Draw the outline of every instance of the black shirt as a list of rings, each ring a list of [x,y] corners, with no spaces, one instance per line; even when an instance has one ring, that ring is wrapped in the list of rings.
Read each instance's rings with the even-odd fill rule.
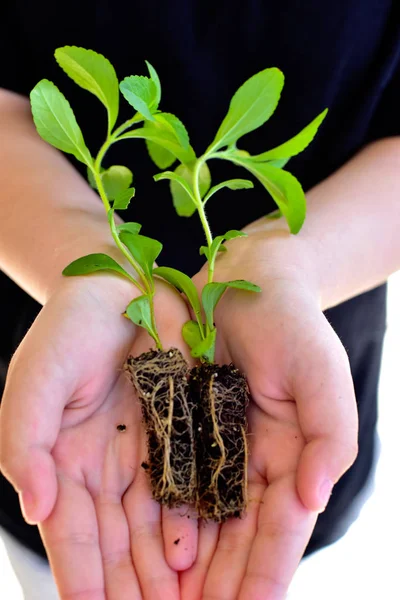
[[[92,154],[102,141],[104,109],[96,99],[70,82],[52,58],[55,47],[74,44],[101,52],[113,62],[120,78],[132,74],[146,74],[145,58],[157,68],[163,85],[162,110],[176,113],[186,125],[197,154],[201,153],[214,137],[234,91],[246,78],[267,67],[277,66],[285,73],[286,81],[281,101],[271,121],[245,138],[246,148],[253,153],[267,150],[293,136],[327,106],[331,109],[315,141],[304,153],[290,160],[289,167],[307,190],[341,166],[363,146],[374,139],[400,134],[400,4],[395,0],[338,0],[334,2],[283,0],[279,3],[266,0],[213,0],[173,0],[155,3],[96,0],[43,3],[18,0],[2,9],[0,39],[0,86],[27,95],[33,86],[44,76],[57,84],[71,102]],[[336,486],[327,510],[320,516],[307,553],[333,541],[341,534],[353,502],[365,485],[373,462],[377,403],[377,388],[385,323],[385,285],[330,310],[326,314],[349,354],[360,416],[360,452],[356,462]],[[192,274],[202,265],[197,248],[203,243],[201,230],[196,218],[187,220],[176,218],[166,186],[154,186],[151,175],[158,171],[148,158],[143,143],[113,147],[107,164],[124,164],[134,171],[137,194],[130,218],[143,224],[143,232],[164,242],[163,262]],[[9,359],[40,307],[0,272],[0,377],[2,384]],[[218,202],[209,205],[210,222],[215,232],[241,227],[273,209],[273,202],[259,184],[243,204],[239,193],[221,192]],[[23,523],[16,495],[4,478],[0,480],[0,524],[30,547],[44,554],[37,529]],[[244,175],[231,165],[212,165],[213,181]],[[157,219],[145,198],[150,195],[157,197]],[[123,100],[121,120],[132,114]]]

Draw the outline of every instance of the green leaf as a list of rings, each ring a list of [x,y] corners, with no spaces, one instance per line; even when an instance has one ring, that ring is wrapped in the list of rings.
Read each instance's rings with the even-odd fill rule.
[[[260,292],[261,288],[254,284],[245,280],[237,280],[233,281],[220,283],[221,282],[213,282],[205,285],[202,292],[202,302],[208,325],[210,329],[213,329],[214,325],[213,319],[214,311],[219,301],[227,288],[231,288],[240,289],[253,292]]]
[[[165,169],[170,167],[176,161],[176,157],[172,153],[156,143],[148,140],[146,140],[146,146],[150,157],[157,167],[161,169]]]
[[[156,89],[156,93],[155,104],[158,108],[158,106],[161,100],[161,85],[159,77],[154,67],[146,60],[146,63],[150,76],[151,79],[155,85]]]
[[[225,181],[212,187],[205,197],[204,200],[204,205],[210,199],[212,195],[213,195],[221,189],[226,187],[232,190],[245,189],[249,189],[254,187],[254,183],[249,180],[243,179],[234,179]]]
[[[116,195],[114,199],[113,206],[114,210],[123,210],[127,209],[131,200],[135,194],[135,188],[131,187],[129,189],[123,190]]]
[[[141,229],[142,226],[138,223],[134,222],[127,222],[116,226],[117,232],[119,233],[123,232],[127,232],[132,234],[135,235],[139,233]]]
[[[133,179],[133,174],[127,167],[119,165],[114,165],[103,171],[101,175],[102,182],[109,200],[113,200],[123,191],[130,187]]]
[[[154,274],[164,279],[185,294],[196,316],[199,320],[201,317],[201,305],[197,290],[192,280],[184,273],[172,268],[166,267],[158,267],[152,270]]]
[[[153,113],[157,110],[158,106],[157,102],[158,92],[156,84],[150,78],[143,76],[128,76],[120,84],[120,88],[121,92],[130,105],[145,118],[151,121],[155,121]]]
[[[214,330],[210,331],[206,338],[199,343],[199,344],[192,348],[191,355],[195,358],[199,358],[205,360],[206,362],[213,363],[214,361],[217,329],[212,329]]]
[[[142,269],[147,277],[148,281],[152,281],[152,275],[154,264],[162,249],[162,244],[156,240],[139,234],[133,234],[125,230],[122,230],[119,235],[121,242],[127,247],[131,254]]]
[[[203,246],[200,249],[200,254],[204,254],[209,262],[213,265],[215,261],[216,256],[218,252],[226,252],[227,248],[221,245],[225,240],[229,240],[234,239],[240,237],[247,237],[248,234],[244,232],[236,230],[230,230],[224,234],[220,236],[216,236],[213,241],[210,248]]]
[[[328,109],[326,109],[317,116],[314,120],[295,136],[286,142],[266,152],[252,157],[252,160],[258,161],[275,160],[285,159],[296,155],[303,151],[313,140],[322,122],[327,115]]]
[[[291,233],[295,234],[299,232],[304,222],[306,213],[306,199],[301,185],[297,179],[287,171],[274,167],[267,163],[263,163],[255,162],[251,159],[236,157],[230,159],[236,164],[243,166],[253,174],[267,190],[271,195],[287,221]]]
[[[289,162],[290,158],[289,156],[288,158],[278,159],[270,161],[268,161],[268,164],[277,168],[282,168]]]
[[[188,133],[182,122],[174,115],[167,113],[158,113],[154,115],[155,122],[146,121],[144,128],[157,135],[158,131],[166,132],[169,140],[171,135],[175,138],[173,145],[177,143],[183,149],[180,153],[182,157],[190,149]],[[161,170],[169,167],[176,161],[176,156],[169,150],[150,140],[146,140],[146,145],[150,156],[153,161]],[[160,134],[163,138],[163,133]]]
[[[81,130],[77,123],[72,109],[69,103],[65,97],[54,84],[50,81],[43,79],[32,90],[30,96],[33,117],[38,133],[44,140],[60,150],[73,155],[80,161],[88,165],[92,164],[92,159],[89,151],[85,144]]]
[[[184,150],[188,150],[190,143],[189,136],[185,126],[179,118],[172,114],[163,112],[155,115],[155,121],[159,124],[165,129],[169,130],[176,138]]]
[[[191,349],[201,343],[202,339],[202,332],[199,325],[196,321],[190,320],[183,325],[182,331],[182,335],[185,342],[189,347]]]
[[[148,121],[144,127],[130,131],[119,136],[118,140],[137,138],[141,138],[154,143],[169,151],[180,161],[185,164],[194,161],[196,157],[194,151],[190,146],[186,150],[181,146],[176,137],[169,129],[165,129],[156,125],[157,122],[155,120],[150,123]],[[152,125],[149,128],[148,125]]]
[[[270,117],[273,113],[278,103],[284,82],[284,77],[282,72],[276,68],[270,68],[262,71],[253,76],[244,83],[237,91],[232,98],[228,112],[221,125],[213,142],[210,147],[214,150],[235,143],[239,138],[263,125]]]
[[[73,81],[86,90],[94,94],[103,104],[108,111],[109,126],[110,132],[113,127],[117,119],[119,106],[119,94],[118,79],[114,68],[110,62],[102,55],[91,50],[73,46],[66,46],[55,50],[55,57],[59,65]]]
[[[170,187],[173,200],[174,206],[178,215],[188,217],[192,216],[196,209],[193,188],[192,190],[190,177],[187,175],[193,172],[184,165],[179,165],[175,171],[167,171],[154,176],[155,181],[167,179],[171,181]]]
[[[136,298],[130,302],[126,309],[125,315],[136,325],[140,326],[147,330],[150,335],[151,335],[154,339],[157,335],[152,326],[151,312],[151,308],[150,301],[148,296],[143,295]]]
[[[193,215],[196,210],[193,188],[193,181],[195,162],[188,164],[182,164],[177,167],[174,172],[167,171],[168,177],[160,177],[158,174],[156,181],[163,178],[171,179],[170,187],[174,205],[176,211],[179,216],[189,217]],[[211,180],[210,172],[206,163],[203,163],[199,175],[199,187],[201,196],[205,195],[210,186]]]
[[[85,275],[100,271],[113,271],[123,275],[130,280],[133,278],[112,258],[105,254],[98,253],[96,254],[91,254],[80,258],[74,261],[64,268],[62,275],[67,276]]]
[[[205,255],[208,261],[210,261],[210,255],[209,248],[206,246],[201,246],[199,250],[200,255]],[[227,252],[227,248],[225,246],[221,245],[218,248],[217,253],[222,252]]]

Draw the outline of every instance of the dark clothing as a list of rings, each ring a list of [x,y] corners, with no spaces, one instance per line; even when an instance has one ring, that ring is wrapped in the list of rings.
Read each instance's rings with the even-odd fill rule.
[[[306,190],[332,173],[371,140],[400,134],[400,4],[394,0],[338,0],[334,2],[283,0],[279,3],[266,0],[229,1],[183,0],[153,3],[72,0],[65,4],[16,1],[8,4],[2,16],[0,86],[25,94],[43,77],[53,80],[70,100],[92,153],[98,148],[105,131],[105,110],[95,98],[72,83],[58,67],[52,55],[56,46],[77,45],[100,51],[112,61],[120,78],[132,74],[147,74],[144,59],[149,60],[158,70],[163,87],[162,110],[176,113],[186,125],[197,155],[210,143],[227,110],[231,95],[244,80],[265,67],[278,66],[287,79],[280,104],[268,123],[239,142],[239,146],[254,153],[264,151],[290,138],[327,106],[330,113],[310,148],[290,161],[288,168],[299,178]],[[342,531],[341,526],[357,495],[362,491],[372,466],[377,408],[377,388],[385,323],[386,287],[382,286],[326,312],[327,316],[348,351],[357,394],[360,417],[360,454],[354,465],[336,486],[328,508],[318,521],[308,552],[333,542]],[[204,240],[197,218],[179,219],[174,213],[166,184],[153,184],[152,175],[158,171],[147,156],[143,142],[129,142],[112,148],[105,164],[124,164],[134,170],[137,195],[130,211],[130,219],[143,223],[143,232],[165,243],[161,262],[193,274],[202,263],[197,250]],[[2,274],[0,281],[0,313],[2,317],[0,343],[1,377],[11,355],[40,307]],[[239,228],[273,209],[274,203],[259,184],[250,192],[221,192],[218,201],[209,205],[210,222],[215,233]],[[5,481],[1,479],[0,524],[33,549],[44,553],[37,530],[22,522],[16,495]],[[211,164],[213,181],[244,175],[241,170],[229,164]],[[131,108],[121,99],[121,120],[131,116]],[[154,202],[146,202],[146,197],[157,198],[157,209]]]

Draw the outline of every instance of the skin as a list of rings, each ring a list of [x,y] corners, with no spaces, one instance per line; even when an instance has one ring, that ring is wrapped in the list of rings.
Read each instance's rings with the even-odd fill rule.
[[[346,353],[321,311],[382,282],[400,266],[400,243],[396,229],[400,144],[397,139],[372,145],[337,173],[308,193],[309,211],[306,225],[298,237],[289,236],[283,223],[261,221],[248,227],[249,238],[229,242],[229,252],[217,261],[216,280],[247,278],[263,287],[261,296],[229,291],[222,300],[215,318],[219,333],[218,361],[233,361],[247,375],[253,398],[249,410],[251,456],[249,466],[250,505],[246,518],[221,526],[200,524],[176,512],[161,510],[152,500],[141,467],[145,450],[137,403],[119,370],[129,352],[137,354],[151,347],[150,339],[120,315],[135,293],[130,285],[116,277],[98,276],[65,280],[59,274],[68,262],[88,252],[115,252],[109,246],[109,234],[103,213],[96,196],[61,155],[41,141],[35,133],[25,99],[0,92],[0,128],[2,136],[0,186],[5,199],[0,226],[0,266],[45,306],[12,359],[0,413],[0,467],[19,493],[26,520],[39,524],[62,600],[132,599],[281,600],[312,531],[318,511],[323,510],[333,485],[354,460],[357,450],[357,423],[354,395]],[[161,288],[156,313],[164,345],[181,345],[180,329],[190,313],[180,297],[168,288]],[[177,528],[187,544],[173,545]],[[194,279],[200,289],[204,283],[203,271]],[[116,425],[126,423],[129,432],[117,432]],[[37,230],[46,232],[37,245]]]

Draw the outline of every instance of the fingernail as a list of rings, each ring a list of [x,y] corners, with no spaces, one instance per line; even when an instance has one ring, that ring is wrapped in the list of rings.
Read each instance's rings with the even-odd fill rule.
[[[331,495],[334,484],[331,479],[325,479],[322,483],[319,490],[319,496],[322,509],[323,510],[325,509],[327,505]]]
[[[35,512],[36,504],[33,496],[31,492],[21,492],[20,495],[20,502],[21,508],[24,518],[28,524],[32,524],[33,525],[38,523],[32,518]]]

